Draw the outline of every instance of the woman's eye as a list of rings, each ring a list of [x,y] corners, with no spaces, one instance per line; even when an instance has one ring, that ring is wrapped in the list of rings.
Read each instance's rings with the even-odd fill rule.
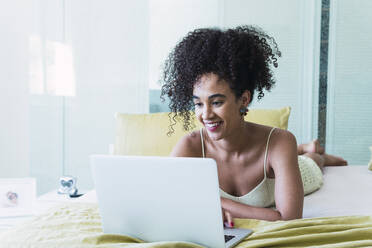
[[[195,107],[201,107],[202,105],[202,103],[194,103]]]
[[[219,106],[224,102],[220,101],[215,102],[211,103],[215,106]]]

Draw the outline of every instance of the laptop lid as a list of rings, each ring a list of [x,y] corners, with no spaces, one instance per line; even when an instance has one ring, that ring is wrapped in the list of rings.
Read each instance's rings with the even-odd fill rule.
[[[100,214],[102,218],[103,231],[106,233],[121,234],[127,235],[151,242],[160,241],[188,241],[210,247],[221,248],[225,247],[217,170],[215,160],[204,158],[145,157],[131,156],[91,155],[92,172],[97,194]]]

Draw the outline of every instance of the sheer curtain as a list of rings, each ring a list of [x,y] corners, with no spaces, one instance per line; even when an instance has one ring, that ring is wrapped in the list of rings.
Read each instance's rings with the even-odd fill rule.
[[[352,1],[344,0],[331,0],[330,33],[328,75],[328,96],[326,140],[327,150],[333,153],[342,155],[352,164],[357,164],[364,165],[368,163],[370,157],[370,153],[368,147],[372,145],[372,85],[372,37],[371,26],[372,18],[371,14],[372,8],[372,2],[368,0],[356,0]]]
[[[29,172],[29,117],[30,119],[29,108],[28,75],[28,38],[32,31],[32,22],[34,15],[32,1],[27,1],[20,3],[17,1],[2,1],[0,11],[0,32],[1,36],[0,43],[0,121],[0,177],[21,177],[28,176]]]
[[[38,194],[58,188],[58,178],[63,175],[71,175],[77,177],[77,186],[81,189],[89,189],[93,187],[89,163],[89,154],[108,154],[110,145],[114,142],[114,112],[135,113],[148,112],[148,10],[148,1],[135,1],[131,2],[116,0],[105,1],[91,0],[74,1],[70,0],[59,1],[39,0],[36,18],[32,46],[34,59],[30,63],[35,70],[33,78],[33,89],[30,104],[30,160],[31,176],[36,177],[38,185]],[[40,76],[36,76],[39,60],[41,65]]]

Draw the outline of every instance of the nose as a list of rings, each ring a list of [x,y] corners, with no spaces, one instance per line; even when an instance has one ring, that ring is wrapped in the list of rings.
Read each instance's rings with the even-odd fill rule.
[[[213,112],[211,107],[207,105],[205,105],[202,111],[202,118],[204,119],[208,119],[212,117],[213,116]]]

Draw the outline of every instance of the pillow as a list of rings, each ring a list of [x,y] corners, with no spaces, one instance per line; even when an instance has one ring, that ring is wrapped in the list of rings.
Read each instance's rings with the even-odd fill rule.
[[[304,195],[307,195],[319,189],[323,184],[323,174],[321,170],[314,160],[306,156],[302,155],[301,154],[298,158],[299,167],[303,184],[304,191]]]
[[[115,114],[116,124],[116,130],[114,150],[114,154],[119,155],[130,155],[153,156],[168,156],[179,139],[189,132],[184,131],[182,125],[182,121],[179,119],[174,127],[174,133],[170,136],[167,135],[170,123],[168,115],[170,113],[166,112],[164,113],[140,114],[127,114],[117,113]],[[254,122],[259,124],[277,127],[283,129],[287,129],[288,125],[288,120],[290,112],[290,106],[278,109],[250,109],[245,118],[246,121]],[[193,130],[199,129],[203,126],[196,120],[196,126]]]

